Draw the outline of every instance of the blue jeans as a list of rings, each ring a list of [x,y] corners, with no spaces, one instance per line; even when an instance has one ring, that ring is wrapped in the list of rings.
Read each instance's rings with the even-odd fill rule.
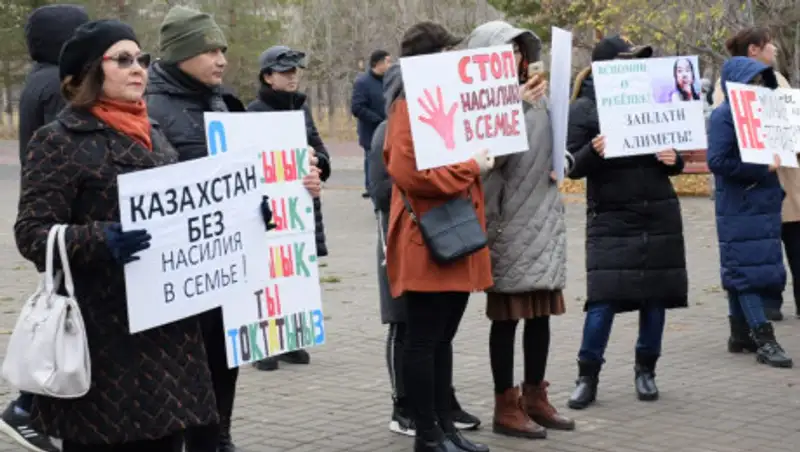
[[[755,293],[740,293],[729,291],[728,295],[729,309],[729,313],[731,317],[739,319],[745,319],[749,327],[753,329],[768,322],[764,313],[764,305],[766,298],[759,294]]]
[[[579,361],[604,362],[604,355],[609,339],[614,318],[616,313],[614,305],[609,303],[591,303],[588,307],[585,317],[582,342],[578,356]],[[653,306],[640,309],[639,314],[639,332],[636,347],[636,355],[658,356],[660,355],[666,316],[666,310],[662,307]]]

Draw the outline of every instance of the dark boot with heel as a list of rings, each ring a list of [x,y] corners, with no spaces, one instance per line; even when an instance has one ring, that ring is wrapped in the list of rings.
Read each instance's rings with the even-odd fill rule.
[[[462,450],[455,444],[437,427],[435,430],[425,431],[417,431],[417,433],[414,444],[414,452],[462,452]]]
[[[772,324],[765,323],[752,330],[752,337],[758,348],[756,352],[756,360],[760,363],[779,368],[789,368],[793,367],[793,362],[778,342],[777,342]]]
[[[750,330],[745,319],[729,316],[730,332],[730,336],[728,340],[728,351],[731,353],[742,353],[747,352],[754,353],[757,351],[758,347],[750,334]]]
[[[576,382],[576,387],[568,401],[568,407],[572,409],[584,409],[596,401],[597,389],[599,381],[599,372],[603,363],[588,361],[578,361],[579,371],[579,376]]]
[[[659,392],[655,380],[655,369],[658,356],[639,354],[637,352],[635,368],[635,386],[638,399],[642,401],[654,401],[659,399]]]

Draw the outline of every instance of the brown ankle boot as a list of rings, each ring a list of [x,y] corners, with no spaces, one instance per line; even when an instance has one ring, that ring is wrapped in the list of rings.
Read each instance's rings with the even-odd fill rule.
[[[525,412],[518,387],[507,389],[504,394],[496,395],[493,429],[495,433],[514,437],[536,439],[541,439],[546,438],[546,429],[532,421]]]
[[[523,395],[524,405],[527,415],[535,422],[547,428],[558,430],[575,430],[575,421],[559,414],[553,405],[548,401],[547,388],[549,384],[546,380],[537,385],[523,384]]]

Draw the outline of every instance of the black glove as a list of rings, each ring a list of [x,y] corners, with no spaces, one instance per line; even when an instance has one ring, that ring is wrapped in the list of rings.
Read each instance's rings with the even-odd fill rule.
[[[141,259],[139,256],[134,256],[134,254],[147,249],[150,247],[151,236],[145,229],[141,229],[129,231],[122,231],[121,223],[114,223],[104,228],[104,232],[106,239],[106,244],[115,260],[122,265]]]
[[[270,206],[269,201],[269,196],[264,195],[261,202],[260,207],[261,212],[264,223],[267,231],[269,231],[276,228],[277,226],[273,221],[273,213]]]

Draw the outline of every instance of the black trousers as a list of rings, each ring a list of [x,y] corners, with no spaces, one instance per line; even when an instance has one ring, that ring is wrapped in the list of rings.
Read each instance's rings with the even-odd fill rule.
[[[451,412],[453,361],[452,341],[457,331],[465,310],[469,294],[458,292],[426,293],[406,292],[408,317],[404,366],[405,388],[411,414],[416,423],[419,436],[439,436],[442,430],[451,432],[454,428]]]
[[[395,405],[405,407],[406,397],[403,368],[404,368],[404,355],[406,336],[406,323],[390,323],[386,343],[386,361],[392,389],[392,395]]]
[[[229,369],[227,364],[226,351],[226,339],[224,333],[221,309],[218,308],[200,315],[204,339],[217,405],[221,420],[220,424],[216,424],[189,428],[185,431],[186,452],[216,452],[219,442],[220,433],[229,433],[234,402],[235,392],[238,375],[238,368]]]
[[[83,445],[64,440],[62,446],[62,452],[182,452],[182,436],[177,434],[156,440],[140,441],[114,445]]]
[[[792,278],[795,305],[798,313],[800,313],[800,222],[788,222],[782,224],[782,238]]]

